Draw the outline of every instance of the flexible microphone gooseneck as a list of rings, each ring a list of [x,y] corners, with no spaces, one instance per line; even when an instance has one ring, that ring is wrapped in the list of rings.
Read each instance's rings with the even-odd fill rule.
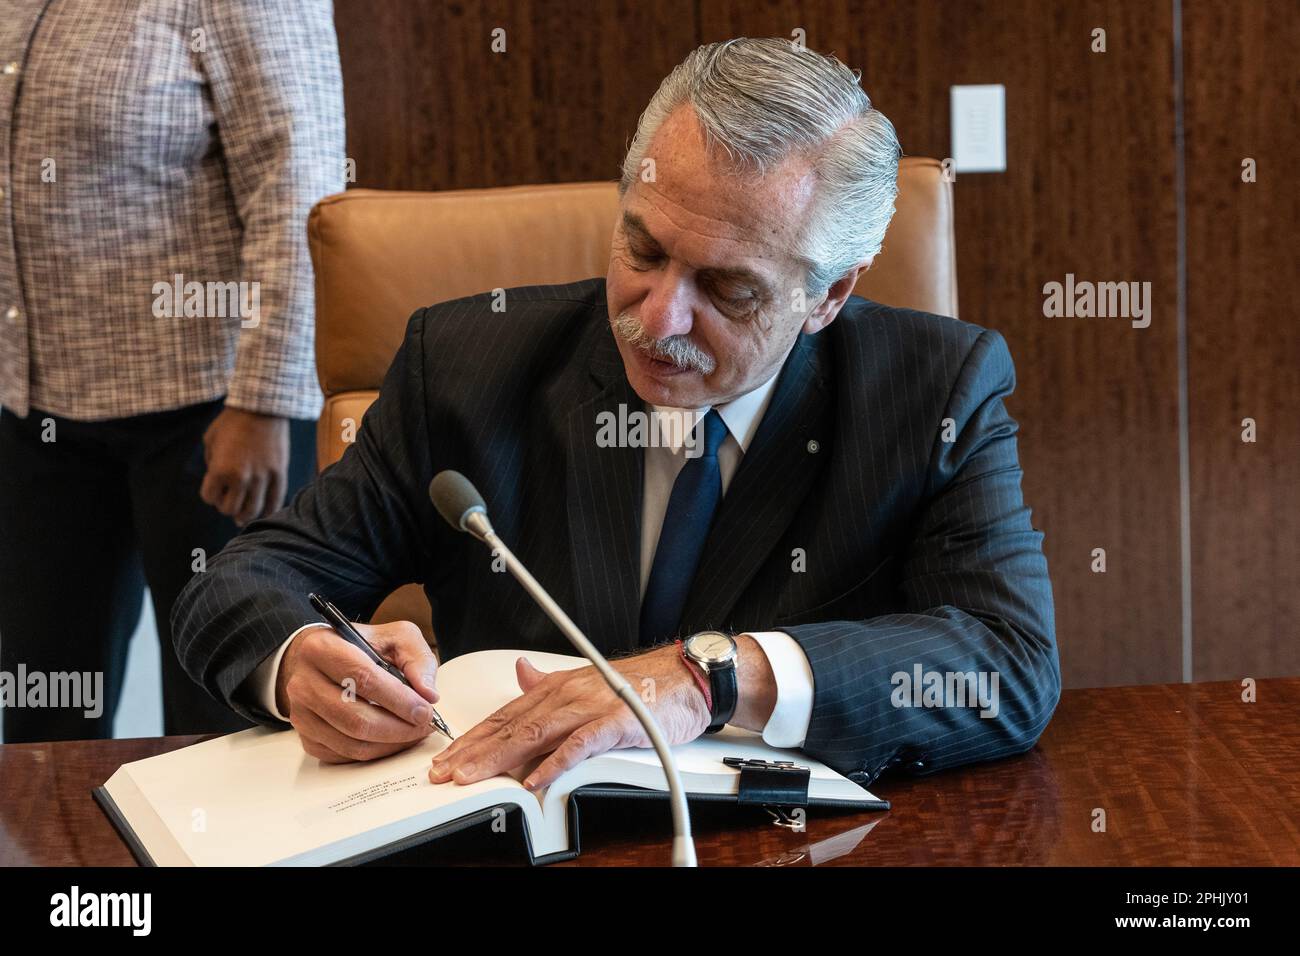
[[[599,671],[613,691],[632,710],[650,739],[663,767],[668,782],[674,829],[672,852],[672,866],[692,867],[697,865],[685,794],[673,756],[655,719],[624,677],[610,664],[495,533],[489,520],[483,499],[470,481],[459,472],[444,469],[434,477],[429,487],[430,498],[441,515],[452,527],[469,534],[493,548],[505,561],[510,571],[574,646]]]

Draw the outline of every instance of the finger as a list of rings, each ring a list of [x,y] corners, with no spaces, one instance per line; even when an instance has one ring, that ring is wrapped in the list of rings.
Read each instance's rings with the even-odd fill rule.
[[[516,662],[516,673],[518,685],[526,693],[542,681],[549,675],[533,666],[525,657],[519,657]]]
[[[534,769],[523,782],[526,789],[535,790],[549,785],[562,774],[588,758],[605,752],[616,747],[623,735],[623,727],[620,718],[609,716],[588,723],[573,731],[563,743]]]
[[[536,756],[550,752],[571,732],[591,717],[581,717],[571,710],[558,708],[548,701],[509,721],[490,737],[462,748],[447,761],[435,761],[433,766],[440,776],[446,776],[461,784],[468,784],[515,768]]]
[[[439,695],[436,688],[438,662],[420,628],[411,621],[389,623],[381,628],[365,627],[358,628],[378,653],[401,670],[414,689],[429,702],[437,702]]]
[[[314,740],[335,754],[348,760],[363,761],[384,757],[408,748],[418,740],[404,740],[384,742],[350,737],[342,732],[308,707],[296,710],[291,722],[302,738]]]
[[[310,687],[298,691],[299,700],[313,713],[332,727],[343,737],[364,743],[389,744],[403,744],[412,743],[427,737],[434,729],[428,721],[421,724],[414,724],[398,718],[383,708],[371,704],[363,698],[357,698],[349,691],[342,691],[322,674],[318,674]]]
[[[491,738],[516,717],[528,712],[549,694],[549,690],[541,689],[516,698],[494,712],[457,738],[435,760],[444,762],[457,757],[461,750]]]
[[[245,525],[260,516],[263,512],[265,500],[265,495],[268,483],[265,475],[259,473],[250,478],[246,486],[246,493],[239,510],[235,517],[236,522],[241,526]]]
[[[430,703],[373,663],[358,649],[327,634],[334,645],[319,651],[309,659],[320,675],[319,686],[315,681],[304,688],[308,700],[319,700],[328,706],[325,716],[341,730],[358,739],[382,740],[410,739],[411,729],[426,731],[430,725],[432,711]],[[357,716],[355,707],[345,708],[341,704],[374,703],[361,711],[362,717]],[[389,736],[367,736],[381,733]]]
[[[272,468],[265,498],[265,514],[273,514],[282,508],[285,502],[287,487],[287,477],[285,469],[279,468]]]
[[[456,739],[442,756],[453,755],[459,750],[492,737],[513,720],[526,714],[551,695],[555,689],[553,685],[537,687],[513,699],[494,712]]]
[[[512,719],[529,711],[548,695],[553,688],[540,686],[548,675],[536,669],[525,658],[521,657],[516,661],[517,679],[524,693],[495,712],[455,740],[439,757],[444,758],[453,757],[463,748],[491,737]],[[534,680],[531,675],[541,675]]]
[[[246,479],[241,476],[233,475],[226,475],[223,482],[224,490],[218,508],[224,514],[233,517],[239,513],[244,499],[247,487]]]
[[[214,508],[218,508],[225,493],[225,485],[221,478],[209,468],[205,473],[200,490],[200,496],[203,501]]]
[[[319,742],[305,737],[300,737],[300,741],[306,754],[319,760],[323,763],[334,764],[352,762],[347,758],[338,754]]]

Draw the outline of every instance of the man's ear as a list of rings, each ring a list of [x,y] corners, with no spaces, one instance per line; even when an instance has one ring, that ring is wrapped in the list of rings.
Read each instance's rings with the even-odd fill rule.
[[[855,286],[861,272],[869,268],[875,258],[874,254],[850,269],[830,286],[823,301],[809,314],[802,327],[802,331],[808,334],[815,334],[827,326],[836,318]]]

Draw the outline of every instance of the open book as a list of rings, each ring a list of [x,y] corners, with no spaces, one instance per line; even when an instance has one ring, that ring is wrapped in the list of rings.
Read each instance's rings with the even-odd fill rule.
[[[531,794],[521,782],[537,762],[471,785],[431,784],[427,775],[432,757],[450,744],[441,734],[433,734],[408,750],[373,762],[330,765],[304,754],[296,731],[255,728],[121,766],[94,795],[142,864],[159,865],[316,865],[365,862],[498,816],[517,805],[525,822],[528,850],[534,863],[571,858],[578,853],[576,796],[666,795],[667,782],[653,748],[616,750],[585,760],[543,789]],[[726,756],[792,761],[810,769],[808,805],[887,810],[889,806],[852,781],[800,753],[767,747],[759,735],[727,726],[721,732],[673,748],[684,785],[691,799],[737,800],[739,771],[722,763]],[[460,735],[521,693],[515,678],[515,660],[523,655],[544,672],[587,665],[582,657],[492,649],[454,658],[438,669],[439,710],[454,734]]]

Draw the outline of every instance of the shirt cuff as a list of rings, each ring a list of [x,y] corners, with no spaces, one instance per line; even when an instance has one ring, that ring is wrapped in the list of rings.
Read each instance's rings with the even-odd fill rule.
[[[788,749],[797,749],[803,746],[812,716],[814,683],[813,673],[805,653],[796,640],[784,632],[748,632],[764,652],[772,669],[777,687],[777,702],[762,732],[763,741],[770,746]]]
[[[276,687],[280,662],[289,646],[298,635],[308,628],[326,626],[323,622],[312,622],[297,629],[277,649],[260,663],[248,679],[250,697],[258,702],[267,712],[280,721],[288,722],[289,718],[279,711],[276,699]]]

